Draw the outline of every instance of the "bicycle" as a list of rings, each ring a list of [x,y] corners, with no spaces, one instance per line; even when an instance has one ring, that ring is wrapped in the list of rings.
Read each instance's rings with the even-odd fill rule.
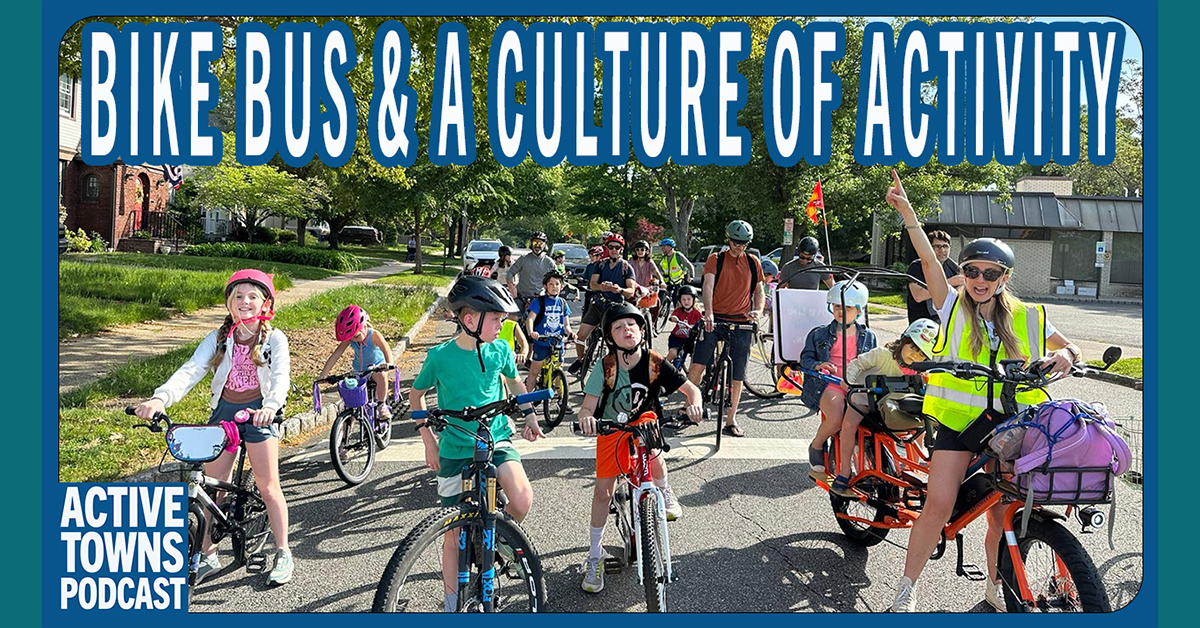
[[[762,399],[774,399],[782,397],[784,393],[777,388],[777,383],[782,371],[782,365],[776,363],[774,349],[774,333],[764,330],[763,325],[756,325],[752,338],[745,379],[745,386],[750,393]]]
[[[554,391],[540,390],[457,411],[435,409],[411,411],[411,417],[436,431],[452,428],[472,436],[477,442],[473,463],[462,471],[462,492],[459,504],[441,509],[425,518],[402,540],[389,561],[378,584],[373,603],[373,612],[439,612],[443,610],[445,592],[457,593],[457,612],[539,612],[545,604],[545,586],[540,558],[523,529],[503,511],[505,501],[492,460],[495,445],[489,427],[489,419],[499,414],[512,413],[525,403],[536,404],[552,396]],[[455,574],[444,573],[443,565],[449,558],[441,555],[443,535],[456,532],[458,538]],[[478,423],[475,433],[449,422],[449,418]]]
[[[386,405],[396,412],[400,406],[399,372],[394,365],[380,364],[361,371],[352,371],[339,375],[333,375],[313,382],[313,399],[314,411],[319,413],[321,408],[320,385],[337,383],[337,390],[345,406],[331,424],[329,443],[330,458],[337,474],[347,484],[354,486],[364,481],[373,467],[376,451],[384,449],[389,445],[392,435],[390,422],[380,417],[375,393],[377,386],[371,374],[390,370],[394,371],[392,401]]]
[[[629,434],[628,444],[633,467],[618,478],[609,509],[615,520],[623,543],[622,555],[615,557],[605,557],[605,573],[618,573],[626,566],[633,564],[640,584],[644,588],[648,612],[667,612],[666,585],[676,580],[672,565],[664,497],[661,490],[654,485],[650,467],[650,450],[657,449],[664,453],[671,449],[662,434],[655,413],[647,410],[634,421],[628,423],[600,420],[596,423],[596,434],[604,435],[620,432]],[[574,433],[581,434],[579,422],[572,422]]]
[[[717,423],[715,431],[716,442],[715,447],[716,452],[720,449],[725,418],[732,402],[731,391],[732,373],[733,369],[732,358],[729,354],[729,346],[724,339],[724,334],[740,331],[756,332],[758,326],[754,323],[735,323],[720,321],[714,322],[713,331],[704,333],[717,333],[717,346],[714,352],[717,356],[705,369],[700,386],[703,400],[707,403],[714,403],[717,407]]]
[[[186,465],[181,474],[188,483],[188,597],[189,603],[196,584],[197,571],[203,558],[202,543],[206,533],[215,545],[228,535],[231,540],[235,563],[243,566],[263,550],[270,529],[266,506],[254,481],[253,470],[244,470],[246,448],[238,426],[251,420],[251,413],[246,409],[235,414],[235,421],[226,421],[213,425],[175,424],[166,413],[158,413],[147,423],[133,424],[134,428],[144,428],[153,433],[163,433],[167,448],[159,465],[159,472],[168,454]],[[215,460],[225,452],[237,450],[232,481],[225,481],[205,475],[203,464]],[[126,414],[135,416],[135,407],[126,406]],[[284,420],[281,408],[273,423]]]
[[[569,387],[565,373],[561,366],[564,347],[565,337],[560,334],[541,335],[540,340],[547,340],[551,342],[551,350],[549,356],[542,362],[540,372],[534,387],[538,389],[548,389],[553,391],[553,397],[543,400],[543,417],[545,417],[547,433],[559,425],[568,410],[568,401]]]
[[[677,291],[683,284],[672,284],[668,283],[659,291],[659,304],[658,315],[656,318],[656,327],[658,333],[665,333],[669,327],[669,319],[675,308],[677,301]]]
[[[581,384],[586,383],[588,373],[591,367],[601,361],[607,353],[607,344],[602,340],[603,332],[603,324],[596,325],[584,343],[585,348],[583,356],[580,360],[580,367],[578,373]]]

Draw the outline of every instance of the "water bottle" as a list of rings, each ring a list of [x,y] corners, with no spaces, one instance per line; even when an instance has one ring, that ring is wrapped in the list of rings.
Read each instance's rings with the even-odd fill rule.
[[[354,389],[358,387],[359,383],[357,379],[358,378],[348,377],[343,380],[343,386],[348,389]]]

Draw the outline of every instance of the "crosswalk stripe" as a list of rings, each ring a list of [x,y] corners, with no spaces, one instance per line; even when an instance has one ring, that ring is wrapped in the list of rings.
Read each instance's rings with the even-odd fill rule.
[[[715,436],[708,432],[692,436],[668,439],[671,449],[667,456],[674,459],[769,460],[807,460],[806,448],[809,442],[805,439],[781,438],[746,438],[724,437],[720,451],[714,452]],[[594,439],[581,436],[556,436],[533,442],[516,439],[513,444],[525,460],[589,460],[595,457]],[[389,447],[376,455],[376,462],[424,462],[424,445],[418,438],[394,439]],[[328,446],[323,442],[289,458],[289,460],[328,460]]]

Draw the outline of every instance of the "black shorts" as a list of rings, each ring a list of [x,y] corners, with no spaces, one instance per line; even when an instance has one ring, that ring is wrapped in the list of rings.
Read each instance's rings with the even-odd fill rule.
[[[960,443],[961,432],[938,424],[932,451],[944,450],[945,451],[970,451]]]
[[[728,336],[725,340],[729,348],[728,352],[732,363],[732,380],[737,381],[744,381],[753,334],[748,330],[738,330],[728,331],[721,327],[715,327],[713,332],[705,332],[700,341],[696,344],[695,351],[692,357],[694,364],[701,364],[708,366],[715,357],[716,343],[718,336]],[[717,318],[715,322],[730,322],[744,325],[744,321],[730,321]]]
[[[593,297],[581,318],[581,324],[595,327],[600,325],[604,314],[611,306],[617,302],[597,297]]]
[[[683,347],[688,343],[689,338],[685,337],[680,337],[672,334],[668,336],[667,345],[669,349],[675,349]]]

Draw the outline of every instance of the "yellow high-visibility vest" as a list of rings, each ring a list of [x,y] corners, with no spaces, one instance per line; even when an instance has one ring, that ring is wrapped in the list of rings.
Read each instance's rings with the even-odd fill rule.
[[[987,386],[985,377],[967,381],[946,373],[930,373],[923,404],[923,411],[937,419],[942,426],[961,432],[987,408]],[[967,316],[962,313],[957,300],[951,311],[950,320],[944,324],[934,349],[933,361],[969,361],[986,366],[990,364],[990,349],[985,341],[978,354],[971,353]],[[1012,330],[1031,361],[1045,356],[1045,312],[1043,306],[1028,306],[1013,312]],[[1032,405],[1046,401],[1043,391],[1032,390],[1019,393],[1015,398],[1019,404]],[[995,410],[1000,410],[1001,384],[995,383],[993,405]],[[1009,357],[1001,343],[995,357],[995,364]]]
[[[685,272],[683,268],[679,263],[677,257],[679,255],[678,251],[673,251],[671,256],[662,258],[659,262],[660,267],[666,279],[669,283],[676,284],[681,282],[685,276]]]

